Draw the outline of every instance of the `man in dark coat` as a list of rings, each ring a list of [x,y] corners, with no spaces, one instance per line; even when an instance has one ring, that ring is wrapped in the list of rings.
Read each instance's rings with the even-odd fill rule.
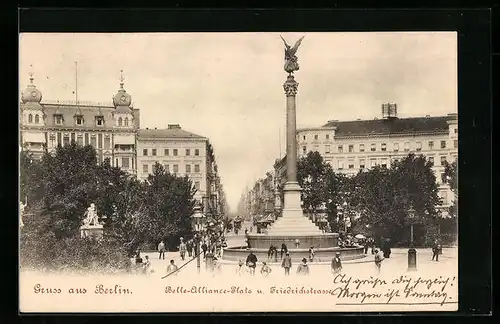
[[[286,252],[285,258],[284,256],[282,260],[282,265],[281,265],[285,270],[285,275],[289,275],[290,273],[290,269],[292,266],[292,262],[291,258],[289,254],[289,252]]]
[[[332,273],[336,274],[342,271],[342,266],[340,258],[340,253],[338,252],[336,252],[336,254],[334,258],[332,260],[331,267]]]
[[[283,259],[283,255],[286,254],[287,254],[288,250],[286,244],[284,243],[282,243],[281,248],[281,259]]]
[[[435,242],[432,249],[433,254],[432,259],[432,261],[438,261],[439,257],[439,246],[437,241],[435,241]]]
[[[249,268],[251,276],[255,274],[255,270],[257,263],[257,258],[253,252],[249,252],[251,253],[247,256],[246,263],[246,264]]]

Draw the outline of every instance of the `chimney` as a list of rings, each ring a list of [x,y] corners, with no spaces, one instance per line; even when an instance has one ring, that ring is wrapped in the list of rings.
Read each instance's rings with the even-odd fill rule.
[[[381,109],[382,107],[382,118],[385,119],[397,118],[397,104],[395,103],[383,103]]]
[[[181,129],[180,124],[168,124],[168,129]]]

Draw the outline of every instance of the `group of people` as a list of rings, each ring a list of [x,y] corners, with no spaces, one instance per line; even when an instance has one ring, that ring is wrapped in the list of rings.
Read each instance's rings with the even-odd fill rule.
[[[246,263],[239,259],[238,265],[236,269],[236,274],[240,276],[247,273],[251,275],[255,275],[258,261],[257,256],[252,252],[246,257]],[[284,270],[285,275],[289,276],[292,265],[292,260],[288,251],[285,246],[282,250],[281,266]],[[309,275],[309,267],[307,263],[309,261],[305,258],[303,258],[301,263],[297,267],[297,275]],[[265,277],[269,275],[272,271],[267,262],[263,261],[261,266],[260,273]],[[277,254],[277,249],[271,245],[270,252],[267,257],[273,256]]]

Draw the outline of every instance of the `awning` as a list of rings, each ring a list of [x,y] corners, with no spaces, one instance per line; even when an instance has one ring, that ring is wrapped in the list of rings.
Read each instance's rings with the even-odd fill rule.
[[[135,136],[131,134],[132,135],[114,135],[113,140],[114,144],[117,145],[117,144],[122,145],[135,145]]]
[[[22,135],[22,139],[23,143],[29,142],[30,143],[44,143],[46,142],[44,133],[30,133],[24,132]]]

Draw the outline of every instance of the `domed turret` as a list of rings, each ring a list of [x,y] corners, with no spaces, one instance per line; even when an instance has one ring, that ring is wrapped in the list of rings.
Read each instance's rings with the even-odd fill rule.
[[[113,103],[115,107],[126,107],[128,108],[131,104],[131,96],[127,93],[123,87],[124,83],[123,70],[121,70],[122,76],[121,74],[120,82],[120,89],[119,89],[117,94],[114,95],[113,99]]]
[[[33,72],[30,72],[30,83],[27,87],[22,94],[21,99],[23,103],[27,103],[31,102],[36,103],[40,103],[42,99],[42,94],[36,87],[33,83],[34,78],[33,77]]]

